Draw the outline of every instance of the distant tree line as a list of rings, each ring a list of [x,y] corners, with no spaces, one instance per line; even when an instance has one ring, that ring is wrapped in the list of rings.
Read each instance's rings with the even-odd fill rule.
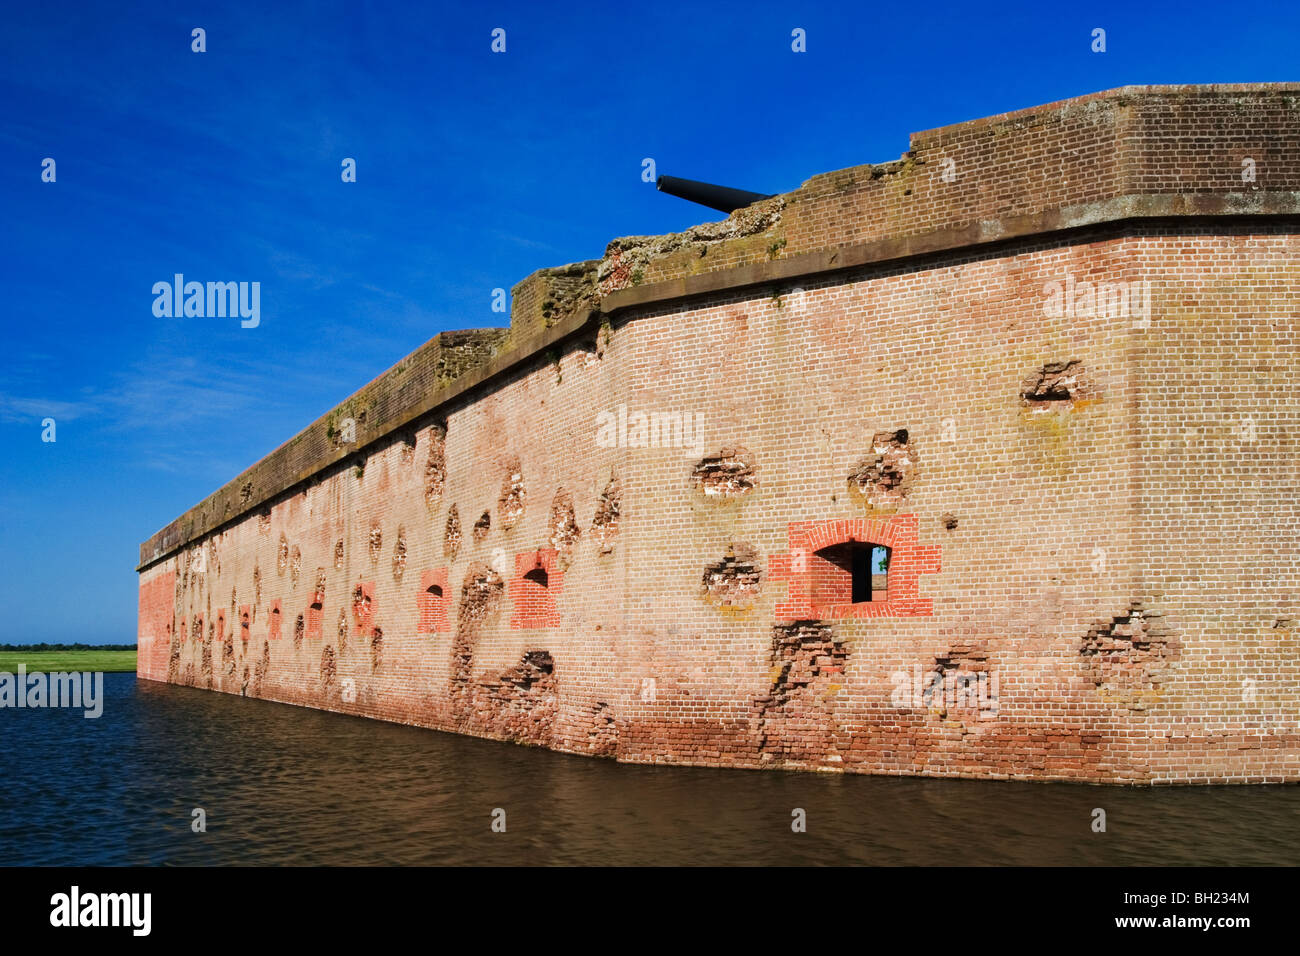
[[[137,651],[137,644],[94,644],[76,643],[72,644],[50,643],[39,643],[37,644],[0,644],[0,651],[19,651],[28,652],[51,651],[95,651],[99,650],[112,651]]]

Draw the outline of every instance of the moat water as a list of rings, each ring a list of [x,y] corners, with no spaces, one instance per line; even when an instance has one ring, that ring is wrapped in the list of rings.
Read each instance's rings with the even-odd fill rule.
[[[1129,788],[639,766],[567,755],[134,679],[133,674],[108,674],[103,715],[93,721],[72,710],[0,710],[0,864],[74,865],[371,864],[840,864],[923,865],[1294,864],[1300,842],[1300,786]],[[1092,832],[1095,808],[1106,811],[1106,833]],[[796,808],[806,812],[806,833],[791,832]],[[195,808],[206,812],[206,832],[192,831]],[[504,810],[506,832],[492,832],[496,810]]]

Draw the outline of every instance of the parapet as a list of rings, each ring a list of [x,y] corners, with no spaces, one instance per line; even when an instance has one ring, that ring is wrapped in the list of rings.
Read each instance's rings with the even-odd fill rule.
[[[725,219],[669,235],[621,237],[609,243],[602,258],[535,272],[513,288],[510,327],[441,333],[142,544],[141,569],[239,518],[477,388],[596,326],[614,313],[732,289],[793,283],[846,269],[1116,222],[1191,217],[1300,216],[1300,83],[1181,86],[1132,86],[912,134],[908,151],[898,160],[815,175],[797,189],[740,209]]]

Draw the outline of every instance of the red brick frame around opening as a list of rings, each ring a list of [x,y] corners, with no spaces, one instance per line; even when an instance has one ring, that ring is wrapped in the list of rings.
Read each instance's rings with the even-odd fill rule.
[[[789,552],[772,556],[770,564],[771,581],[788,581],[787,601],[777,603],[774,614],[779,621],[819,620],[857,618],[930,616],[933,612],[933,600],[919,596],[919,578],[921,574],[939,573],[941,548],[918,545],[919,520],[915,514],[901,514],[886,518],[793,522],[788,525]],[[849,542],[869,543],[890,548],[887,600],[868,603],[817,604],[814,600],[814,577],[818,560],[814,553],[829,546]]]
[[[515,555],[515,571],[509,583],[509,591],[514,606],[510,626],[515,629],[559,627],[560,617],[555,599],[563,590],[563,572],[559,569],[556,549],[541,549]],[[525,576],[540,568],[546,572],[547,584],[546,588]]]
[[[450,597],[449,588],[449,569],[447,567],[422,571],[420,589],[417,595],[418,618],[417,633],[427,633],[444,632],[450,630],[448,611]],[[429,593],[432,587],[440,588],[441,594]]]

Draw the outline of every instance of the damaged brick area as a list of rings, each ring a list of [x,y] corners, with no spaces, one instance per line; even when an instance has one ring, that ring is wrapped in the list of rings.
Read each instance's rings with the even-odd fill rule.
[[[335,682],[337,671],[335,650],[328,645],[323,648],[320,665],[320,679],[324,688],[328,688]]]
[[[525,491],[522,478],[522,469],[518,459],[511,459],[506,466],[506,471],[498,501],[498,511],[500,523],[503,529],[509,530],[522,518],[525,508]]]
[[[744,448],[724,448],[718,454],[702,458],[693,468],[691,477],[693,489],[707,497],[738,497],[751,491],[756,486],[756,475],[751,455]]]
[[[758,746],[762,760],[793,763],[799,765],[821,765],[837,749],[832,700],[843,685],[847,654],[845,646],[834,641],[832,628],[827,624],[815,621],[799,621],[773,627],[769,693],[754,700],[758,724]]]
[[[491,525],[491,517],[489,512],[485,511],[481,515],[472,528],[472,534],[474,541],[480,542],[486,538],[490,531]]]
[[[1076,359],[1063,362],[1048,363],[1023,382],[1021,397],[1030,409],[1037,411],[1049,411],[1068,408],[1095,399],[1096,390],[1081,362]]]
[[[442,498],[446,481],[446,459],[445,446],[446,430],[445,426],[435,425],[428,431],[429,449],[425,465],[423,494],[426,506],[433,510]]]
[[[592,708],[590,714],[590,726],[586,741],[586,753],[595,756],[613,758],[617,757],[619,733],[616,719],[608,702],[598,701]]]
[[[467,708],[470,702],[469,683],[472,675],[474,646],[480,628],[499,608],[505,592],[505,579],[488,565],[478,562],[469,568],[461,590],[455,637],[452,644],[451,695],[453,706],[459,711],[462,720],[468,719]]]
[[[721,609],[743,610],[752,606],[760,593],[762,576],[757,549],[743,542],[730,545],[722,559],[705,567],[701,587],[705,599]]]
[[[705,257],[713,246],[730,240],[762,234],[779,224],[787,200],[786,196],[777,196],[733,212],[727,219],[695,226],[683,232],[668,235],[623,237],[610,242],[595,271],[595,280],[601,296],[639,283],[649,274],[653,275],[656,262],[672,255],[687,255],[697,259]]]
[[[261,658],[255,664],[252,686],[252,696],[261,696],[262,685],[270,669],[271,659],[269,641],[264,641]]]
[[[400,584],[407,564],[407,545],[405,528],[399,526],[392,562],[392,570],[394,581]]]
[[[449,510],[444,528],[444,542],[443,546],[444,554],[450,558],[454,559],[458,553],[462,539],[462,533],[458,510],[456,505],[452,504]]]
[[[543,649],[525,652],[519,664],[481,679],[473,689],[470,710],[470,723],[483,732],[502,739],[541,745],[550,744],[559,703],[552,655]]]
[[[1090,629],[1078,649],[1089,677],[1103,698],[1137,712],[1143,711],[1160,699],[1161,685],[1167,677],[1170,665],[1181,657],[1181,644],[1174,639],[1160,612],[1135,604],[1125,612],[1107,621],[1099,622]]]
[[[598,500],[592,523],[592,528],[596,535],[601,555],[611,553],[613,549],[613,543],[618,533],[621,511],[621,487],[616,476],[612,476]]]
[[[875,433],[872,440],[872,454],[857,463],[848,477],[848,484],[851,496],[874,508],[896,508],[903,502],[910,487],[916,471],[916,456],[906,429]]]
[[[559,558],[561,566],[567,566],[580,535],[572,496],[559,489],[553,499],[550,518],[550,541]]]

